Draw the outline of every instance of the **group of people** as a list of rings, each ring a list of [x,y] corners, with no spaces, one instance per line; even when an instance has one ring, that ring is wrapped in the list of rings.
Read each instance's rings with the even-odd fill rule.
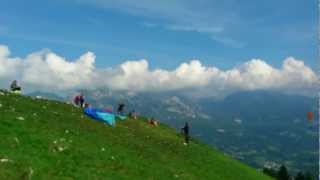
[[[74,104],[79,107],[84,108],[85,108],[86,104],[85,103],[84,96],[81,94],[77,95],[74,97]]]
[[[81,108],[85,108],[90,107],[90,104],[86,102],[85,101],[85,97],[84,95],[80,93],[81,94],[77,94],[79,95],[74,96],[73,101],[74,105]],[[117,110],[117,114],[120,115],[124,116],[125,114],[124,112],[125,104],[121,103],[120,105],[119,103]],[[133,111],[129,113],[129,116],[135,119],[137,119],[137,113],[134,111]],[[105,111],[108,112],[112,113],[113,111],[112,109],[106,108]]]
[[[89,107],[89,104],[85,102],[85,99],[83,94],[79,94],[75,96],[73,100],[74,104],[78,107],[83,108]],[[181,128],[181,131],[184,135],[185,142],[184,143],[185,145],[189,144],[189,125],[187,121],[184,126],[184,127]],[[18,84],[17,80],[15,80],[11,83],[10,88],[11,92],[16,93],[21,93],[22,88]],[[122,103],[118,105],[117,112],[118,115],[124,115],[124,112],[125,104]],[[148,118],[148,123],[153,126],[158,126],[159,122],[153,118],[149,119]],[[138,114],[133,109],[128,115],[129,117],[133,119],[137,119]]]
[[[184,141],[185,139],[184,145],[188,145],[189,143],[189,125],[187,121],[184,126],[184,127],[181,128],[181,131],[184,136]],[[75,97],[75,105],[76,104],[77,104],[76,102],[79,102],[79,105],[82,107],[84,103],[84,96],[81,94]],[[118,103],[117,114],[120,115],[124,115],[125,113],[124,108],[125,110],[125,104],[121,103],[119,105]],[[159,125],[159,121],[154,119],[153,117],[149,119],[148,118],[148,122],[151,126],[155,126],[155,127]],[[137,119],[138,115],[135,111],[135,110],[129,112],[128,116],[133,119]],[[112,112],[112,110],[108,109],[105,110],[109,112]]]
[[[74,104],[77,106],[84,108],[88,106],[89,106],[89,104],[85,102],[84,96],[81,94],[80,94],[74,97]],[[188,145],[190,137],[189,136],[189,125],[187,121],[184,126],[184,127],[181,128],[181,131],[184,136],[184,145]],[[125,115],[125,104],[121,103],[117,105],[119,106],[118,107],[116,113],[119,115]],[[148,123],[152,126],[157,126],[159,125],[159,121],[157,119],[156,121],[153,117],[149,119],[148,118]],[[138,115],[135,111],[135,110],[128,112],[128,116],[133,119],[137,119]],[[112,112],[112,109],[106,109],[107,112]]]

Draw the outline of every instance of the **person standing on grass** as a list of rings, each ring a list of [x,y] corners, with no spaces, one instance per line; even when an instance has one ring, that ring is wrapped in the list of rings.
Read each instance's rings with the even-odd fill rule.
[[[185,139],[185,141],[184,145],[188,145],[189,143],[189,126],[187,121],[182,129],[181,127],[181,129],[184,135]]]
[[[122,115],[123,115],[125,104],[122,103],[118,105],[117,114]]]
[[[74,98],[74,104],[77,106],[79,106],[80,102],[80,96],[78,95],[77,94]]]
[[[84,108],[84,104],[85,102],[84,97],[81,93],[79,97],[80,107],[83,108]]]

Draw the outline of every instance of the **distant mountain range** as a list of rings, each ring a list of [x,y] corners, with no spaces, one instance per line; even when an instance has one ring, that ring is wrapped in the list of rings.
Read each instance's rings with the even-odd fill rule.
[[[155,118],[179,130],[187,120],[191,125],[191,131],[193,136],[226,152],[234,157],[257,167],[261,168],[265,166],[270,167],[276,167],[280,164],[284,164],[289,167],[292,171],[305,170],[316,172],[318,168],[317,158],[319,153],[317,148],[318,144],[317,125],[315,121],[311,122],[307,122],[306,113],[309,111],[315,111],[316,101],[314,98],[296,95],[289,95],[278,92],[264,91],[253,91],[239,92],[228,96],[223,99],[199,98],[195,99],[182,95],[177,92],[165,93],[134,93],[127,91],[114,91],[106,89],[101,89],[97,90],[84,90],[80,91],[85,95],[87,101],[94,106],[101,107],[112,107],[116,108],[118,103],[125,103],[127,112],[134,110],[144,115]]]

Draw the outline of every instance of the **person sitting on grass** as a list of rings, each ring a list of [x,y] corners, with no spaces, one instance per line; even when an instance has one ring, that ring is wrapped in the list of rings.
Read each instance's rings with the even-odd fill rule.
[[[152,119],[148,119],[150,120],[148,121],[150,125],[154,126],[158,126],[158,121],[153,118],[150,118]]]
[[[133,119],[137,119],[137,115],[138,116],[136,112],[135,111],[134,109],[133,112],[132,110],[129,114],[129,117]]]
[[[74,98],[74,104],[77,106],[79,106],[80,102],[80,96],[78,95],[77,94]]]
[[[17,80],[15,80],[11,83],[10,88],[12,92],[20,92],[21,91],[21,87],[19,85],[18,87],[18,83]]]

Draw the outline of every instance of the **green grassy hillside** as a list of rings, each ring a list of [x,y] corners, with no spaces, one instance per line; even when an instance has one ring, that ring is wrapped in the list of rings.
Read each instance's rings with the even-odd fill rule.
[[[206,145],[193,141],[188,146],[184,146],[182,138],[176,131],[162,124],[158,127],[150,127],[144,119],[135,120],[131,119],[117,123],[115,128],[111,127],[87,117],[79,109],[64,103],[53,101],[34,99],[17,95],[4,94],[0,91],[0,179],[198,179],[260,180],[271,179],[255,169],[241,163]]]

